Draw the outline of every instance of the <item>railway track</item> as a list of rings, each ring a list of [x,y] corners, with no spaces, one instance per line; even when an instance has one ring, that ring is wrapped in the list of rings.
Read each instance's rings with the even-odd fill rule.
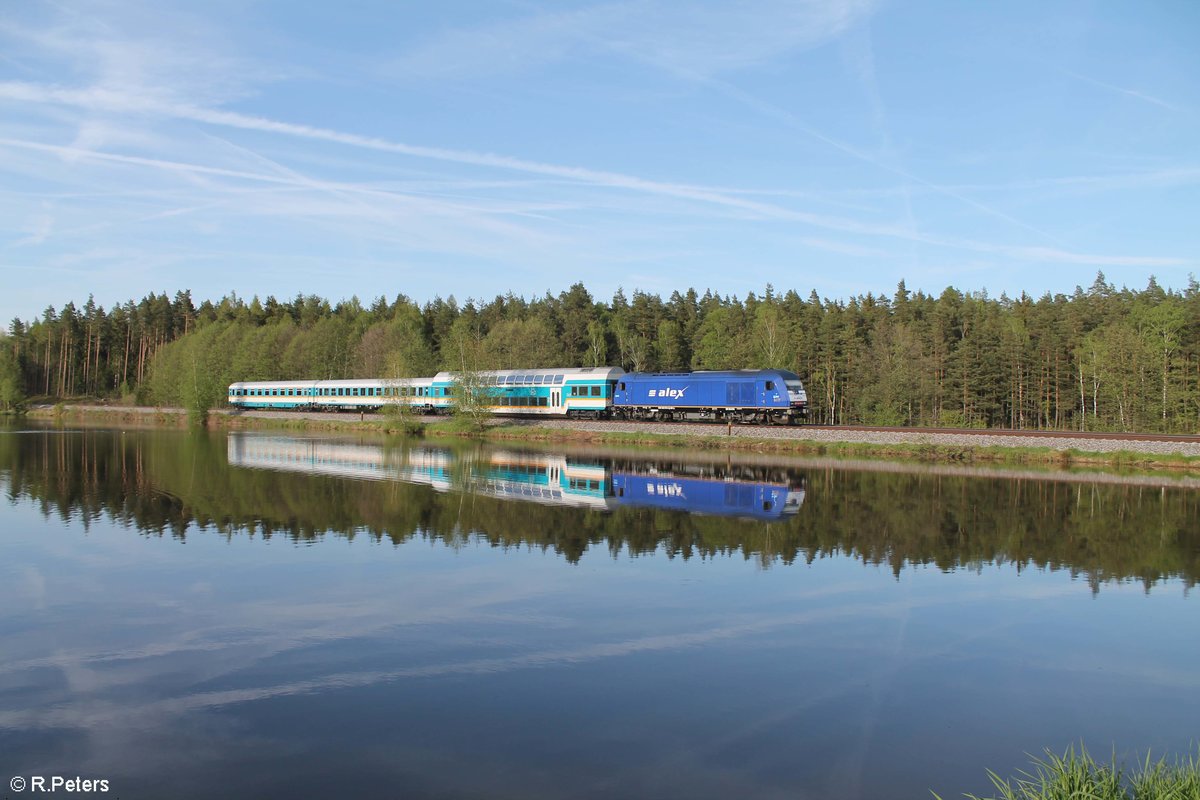
[[[807,424],[789,426],[748,423],[733,423],[732,429],[742,436],[762,435],[771,438],[809,439],[814,434],[831,438],[840,433],[855,437],[893,437],[910,440],[915,437],[929,437],[935,440],[947,437],[967,437],[983,439],[1042,439],[1090,441],[1175,443],[1200,448],[1200,435],[1129,432],[1084,432],[1036,430],[847,425]],[[497,424],[508,424],[603,430],[620,430],[674,433],[687,432],[702,435],[712,435],[727,428],[725,421],[656,421],[567,419],[551,417],[514,415],[496,418]],[[324,412],[265,411],[223,411],[228,413],[280,418],[304,417],[318,420],[338,417],[338,413]],[[441,416],[421,417],[430,423],[445,418]]]
[[[535,426],[567,429],[712,437],[727,434],[738,437],[880,444],[927,444],[968,447],[972,446],[1029,447],[1106,452],[1129,451],[1200,457],[1200,435],[1108,432],[1035,431],[1031,430],[930,428],[807,424],[794,426],[735,424],[728,428],[724,423],[704,422],[651,422],[566,420],[540,417],[506,417],[496,419],[494,424]],[[253,411],[218,409],[213,414],[283,419],[304,418],[318,420],[336,418],[340,415],[324,412]],[[74,407],[79,410],[131,416],[183,415],[183,409],[83,405]],[[424,421],[435,422],[445,417],[427,417]]]
[[[1160,442],[1200,443],[1200,435],[1190,434],[1129,433],[1115,432],[1084,432],[1006,429],[972,429],[917,427],[858,426],[809,424],[800,427],[805,429],[869,433],[902,434],[914,433],[918,434],[996,436],[1042,438]]]
[[[1200,457],[1200,436],[1139,433],[1078,432],[989,429],[912,428],[908,427],[811,425],[792,426],[737,424],[730,426],[708,422],[640,422],[606,421],[527,420],[515,423],[559,428],[601,432],[639,433],[711,437],[726,435],[756,439],[802,440],[823,443],[859,443],[875,445],[929,445],[951,447],[1041,448],[1066,451],[1109,452],[1127,451]]]

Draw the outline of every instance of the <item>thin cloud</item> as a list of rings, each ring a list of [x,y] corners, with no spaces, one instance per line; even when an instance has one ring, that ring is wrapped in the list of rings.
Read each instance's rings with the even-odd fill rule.
[[[1077,80],[1127,96],[1175,112],[1182,112],[1184,109],[1143,92],[1110,84],[1082,74],[1061,68],[1062,73]]]
[[[877,4],[871,0],[768,0],[756,3],[752,14],[739,4],[694,4],[682,15],[677,7],[656,1],[603,3],[577,10],[540,13],[465,30],[455,30],[434,38],[384,65],[383,72],[397,79],[463,78],[523,71],[539,65],[601,54],[652,60],[672,67],[706,75],[726,73],[762,64],[789,52],[818,46],[871,16]]]

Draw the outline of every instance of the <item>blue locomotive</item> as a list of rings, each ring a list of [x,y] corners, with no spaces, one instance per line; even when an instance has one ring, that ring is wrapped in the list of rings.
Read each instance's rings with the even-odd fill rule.
[[[618,378],[611,413],[618,418],[641,420],[676,420],[701,419],[790,424],[807,416],[807,396],[798,375],[784,370],[740,370],[736,371],[706,371],[686,373],[625,373]]]

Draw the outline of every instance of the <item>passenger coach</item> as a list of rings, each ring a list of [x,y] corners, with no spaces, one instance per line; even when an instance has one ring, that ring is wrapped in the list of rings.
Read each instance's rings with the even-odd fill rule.
[[[248,409],[331,411],[375,411],[387,404],[404,403],[422,411],[432,412],[440,405],[448,405],[449,397],[439,397],[434,391],[434,378],[412,378],[391,380],[373,379],[323,381],[281,381],[241,382],[230,385],[227,398],[230,406]]]
[[[493,413],[548,416],[560,416],[597,419],[607,416],[617,381],[624,372],[621,368],[603,367],[509,370],[480,372],[472,376],[480,402]],[[452,393],[455,389],[455,373],[441,372],[433,380],[435,389],[443,387]]]

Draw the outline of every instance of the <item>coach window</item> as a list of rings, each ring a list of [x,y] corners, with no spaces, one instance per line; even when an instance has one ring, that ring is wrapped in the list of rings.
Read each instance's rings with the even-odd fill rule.
[[[601,386],[591,386],[591,396],[596,397],[601,396]]]
[[[556,374],[553,379],[553,385],[560,385],[563,383],[565,375],[560,374]]]

